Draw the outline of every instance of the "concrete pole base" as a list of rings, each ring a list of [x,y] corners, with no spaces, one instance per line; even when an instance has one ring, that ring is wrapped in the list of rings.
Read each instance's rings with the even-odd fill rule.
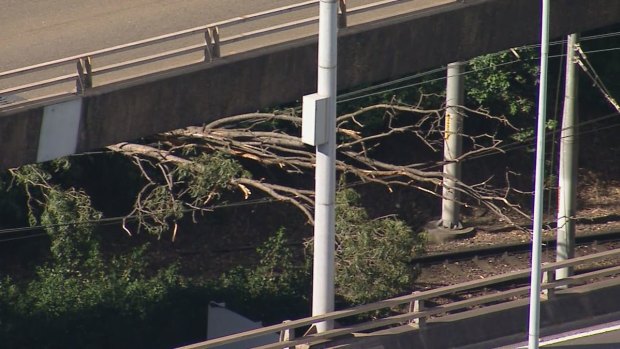
[[[427,233],[429,243],[442,243],[448,241],[464,238],[467,238],[475,236],[475,227],[464,227],[459,221],[459,224],[451,229],[444,227],[441,219],[436,221],[432,221],[428,223],[423,227]]]

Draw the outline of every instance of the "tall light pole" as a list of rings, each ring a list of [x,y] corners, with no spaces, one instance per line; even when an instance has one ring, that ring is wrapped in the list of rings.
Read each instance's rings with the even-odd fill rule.
[[[545,141],[546,111],[547,93],[547,79],[549,48],[549,22],[550,0],[542,0],[541,56],[540,81],[538,111],[537,136],[536,166],[534,211],[532,245],[530,305],[529,310],[529,321],[528,344],[528,349],[537,349],[539,345],[541,284],[542,224],[544,179]]]
[[[302,133],[305,142],[316,146],[314,245],[312,315],[320,315],[334,310],[334,280],[335,268],[334,264],[335,242],[336,142],[336,110],[337,76],[337,37],[338,25],[337,20],[338,0],[320,0],[319,38],[318,57],[318,87],[317,94],[304,97],[304,123]],[[333,328],[333,321],[327,321],[316,324],[317,331],[322,332]],[[306,114],[314,116],[310,122]]]

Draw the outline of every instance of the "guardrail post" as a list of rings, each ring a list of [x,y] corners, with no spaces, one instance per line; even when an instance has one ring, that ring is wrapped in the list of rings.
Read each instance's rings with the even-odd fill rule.
[[[204,60],[208,62],[212,61],[217,58],[219,58],[221,54],[220,49],[220,45],[219,28],[216,26],[208,28],[205,32],[205,41],[206,43],[204,56],[205,56]]]
[[[411,302],[410,301],[409,308],[409,313],[415,313],[420,312],[425,310],[425,300],[423,299],[418,299]],[[410,323],[413,323],[418,324],[418,328],[422,328],[426,326],[426,317],[419,317],[411,320]],[[420,292],[415,292],[412,294],[416,294]]]
[[[279,338],[279,342],[284,342],[293,340],[295,337],[294,329],[289,328],[281,331],[280,334]],[[290,322],[290,320],[286,320],[282,322],[284,323],[283,324]],[[287,347],[283,349],[292,349],[289,347]]]
[[[346,28],[347,26],[347,15],[346,0],[339,0],[339,4],[338,23],[338,27],[341,28]]]
[[[555,280],[555,272],[554,270],[551,270],[543,272],[543,276],[542,283],[545,284],[553,283]],[[548,299],[554,298],[555,294],[555,288],[545,288],[543,291],[543,295]]]
[[[92,65],[90,57],[87,57],[78,59],[77,63],[77,67],[78,77],[76,83],[76,92],[81,95],[87,88],[92,88],[93,84],[92,77]]]
[[[211,28],[207,28],[204,33],[205,39],[204,62],[209,62],[213,61],[214,57],[213,52],[213,41],[212,32]]]

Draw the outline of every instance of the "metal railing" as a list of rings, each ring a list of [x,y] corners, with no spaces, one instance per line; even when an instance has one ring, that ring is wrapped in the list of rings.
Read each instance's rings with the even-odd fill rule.
[[[234,18],[176,32],[90,52],[7,71],[0,72],[0,80],[74,64],[77,68],[74,73],[65,74],[0,90],[0,97],[42,89],[75,81],[75,86],[69,90],[64,85],[64,90],[43,96],[23,99],[17,103],[22,104],[40,100],[77,94],[82,94],[89,89],[95,87],[93,77],[120,71],[134,67],[203,51],[203,60],[186,63],[188,65],[203,62],[210,62],[222,57],[222,46],[228,45],[290,30],[312,24],[318,23],[318,16],[311,17],[239,34],[222,37],[223,31],[232,27],[258,20],[277,16],[317,6],[318,1],[311,0],[296,4]],[[93,59],[109,56],[115,54],[175,41],[199,34],[204,35],[204,42],[197,44],[98,67],[93,66]],[[412,0],[384,0],[348,9],[345,0],[339,0],[339,25],[344,28],[347,24],[347,16],[361,13],[401,3],[407,2]],[[144,75],[167,70],[160,68],[140,74]],[[10,107],[15,103],[6,103],[0,107]],[[309,32],[306,37],[317,33]]]
[[[459,301],[431,307],[425,307],[424,301],[434,298],[453,295],[458,292],[482,290],[483,288],[512,281],[527,279],[532,269],[526,269],[468,282],[415,293],[325,314],[291,321],[286,321],[280,324],[218,338],[178,348],[179,349],[194,349],[213,348],[269,334],[280,333],[280,342],[261,346],[256,348],[263,349],[273,349],[292,348],[296,345],[311,345],[327,341],[334,338],[349,335],[354,333],[410,323],[417,323],[420,327],[424,326],[428,317],[466,309],[476,306],[482,306],[492,303],[506,301],[529,294],[529,285],[508,290],[489,293]],[[620,274],[620,266],[615,266],[584,273],[559,280],[554,280],[553,275],[557,269],[587,264],[607,259],[617,259],[620,255],[620,249],[616,249],[559,262],[544,264],[542,268],[543,278],[542,289],[548,298],[554,296],[554,289],[570,285],[586,283],[592,279],[601,278],[613,275]],[[293,334],[295,329],[310,326],[316,323],[328,320],[337,320],[361,314],[400,306],[406,306],[408,310],[397,315],[389,316],[371,321],[339,328],[316,334],[311,334],[295,339]]]

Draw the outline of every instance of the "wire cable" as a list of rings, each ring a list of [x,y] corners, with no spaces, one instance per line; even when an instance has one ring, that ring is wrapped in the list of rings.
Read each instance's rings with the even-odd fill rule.
[[[345,93],[338,95],[338,99],[337,103],[343,103],[374,96],[407,88],[418,86],[422,84],[444,80],[448,77],[443,77],[389,89],[387,89],[355,97],[352,96],[392,85],[438,73],[445,70],[445,66],[421,73],[417,73],[412,75],[386,82],[376,85]],[[620,36],[620,32],[614,32],[605,34],[595,35],[584,37],[579,40],[583,41],[589,41]],[[497,67],[525,61],[522,59],[517,59],[512,61],[500,63],[486,68],[482,68],[468,71],[460,74],[465,75]],[[605,49],[589,50],[585,53],[599,53],[620,50],[620,47]],[[520,47],[519,49],[527,49],[539,47],[541,44],[533,44]],[[563,39],[551,43],[551,45],[564,45],[567,41]],[[566,53],[555,55],[550,55],[550,58],[556,58],[565,57]],[[498,55],[506,53],[509,50],[504,50],[490,55]],[[540,57],[533,57],[526,60],[538,60]],[[476,58],[464,61],[466,63],[470,63]]]
[[[135,220],[139,218],[139,215],[135,215],[131,216],[121,216],[97,219],[97,220],[76,221],[50,225],[41,225],[24,227],[0,229],[0,235],[3,235],[40,230],[51,228],[80,225],[103,225],[119,223],[128,220]],[[280,202],[276,198],[265,197],[260,199],[248,200],[237,202],[214,205],[202,209],[192,208],[188,208],[181,211],[184,213],[203,211],[213,211],[218,209],[227,208],[247,206],[267,203]],[[0,244],[2,242],[26,239],[30,237],[37,237],[46,236],[46,233],[41,233],[30,236],[9,238],[0,240]],[[149,216],[158,214],[157,212],[141,216]]]
[[[348,92],[339,95],[337,103],[343,103],[418,86],[447,79],[445,76],[365,94],[360,96],[356,95],[389,86],[432,75],[444,71],[446,67],[441,67],[379,84]],[[123,216],[104,218],[96,220],[69,222],[60,224],[0,229],[0,235],[11,234],[64,226],[90,224],[113,224],[128,220],[139,219],[135,216]],[[192,208],[183,210],[184,213],[200,211],[204,211],[266,203],[271,203],[281,201],[274,198],[263,198],[254,200],[248,200],[240,202],[216,205],[201,209]],[[529,60],[538,60],[537,56],[525,60],[520,59],[499,63],[488,67],[469,70],[459,75],[465,75],[486,70]],[[498,148],[505,153],[533,145],[533,138],[525,142],[513,142]],[[620,36],[620,32],[614,32],[589,36],[580,38],[581,42]],[[46,236],[46,233],[38,233],[25,236],[2,239],[0,243],[10,241]],[[580,123],[579,127],[598,121],[619,115],[619,113],[614,113]],[[602,53],[620,50],[620,46],[611,48],[581,51],[585,53]],[[580,135],[596,132],[620,126],[617,124],[578,133]],[[470,161],[497,154],[493,152],[469,157],[462,161]],[[518,49],[527,49],[539,47],[540,44],[524,45]],[[553,46],[566,44],[566,40],[558,40],[549,44]],[[550,58],[566,57],[566,53],[550,56]],[[427,169],[440,166],[441,162],[434,164],[429,164]],[[548,134],[554,134],[560,130],[548,131]],[[490,55],[502,54],[508,51],[501,51]],[[90,155],[97,154],[105,152],[89,152]],[[470,63],[473,59],[463,62]],[[368,182],[360,182],[363,184]]]

